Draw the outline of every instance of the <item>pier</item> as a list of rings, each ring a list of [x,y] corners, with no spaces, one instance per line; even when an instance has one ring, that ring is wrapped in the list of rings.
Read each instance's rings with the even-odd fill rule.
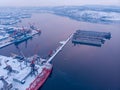
[[[70,35],[67,40],[59,42],[61,43],[59,44],[63,44],[59,47],[58,47],[52,55],[47,61],[47,63],[50,63],[55,56],[60,52],[70,39],[71,39],[72,35]]]

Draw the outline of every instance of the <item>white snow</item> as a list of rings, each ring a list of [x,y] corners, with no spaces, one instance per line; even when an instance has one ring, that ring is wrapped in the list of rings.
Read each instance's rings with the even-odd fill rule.
[[[18,88],[20,90],[26,90],[26,88],[28,88],[31,82],[35,80],[34,79],[37,77],[33,75],[34,76],[29,75],[25,80],[25,82],[26,83],[22,84],[19,82],[14,81],[13,78],[16,79],[20,80],[21,82],[26,76],[26,75],[30,74],[30,73],[31,68],[29,64],[27,67],[23,67],[25,68],[21,70],[20,66],[20,62],[17,61],[17,59],[13,59],[12,57],[1,56],[0,54],[0,64],[1,62],[0,71],[0,76],[5,76],[3,77],[7,79],[5,79],[8,83],[12,83],[12,84],[14,88]],[[13,72],[9,75],[6,73],[9,72],[5,69],[4,68],[6,67],[6,63],[5,63],[7,60],[7,64],[12,66],[12,69],[17,71],[19,73],[15,73]],[[41,73],[42,69],[44,66],[35,65],[38,67],[38,73]],[[3,84],[0,79],[0,88],[4,87],[3,86]],[[25,66],[23,61],[22,65]]]
[[[95,19],[100,19],[102,18],[106,20],[120,20],[120,13],[116,13],[116,12],[103,12],[103,11],[92,11],[92,10],[84,10],[84,11],[74,11],[74,13],[71,13],[77,17],[95,18]],[[105,17],[105,18],[104,18]]]

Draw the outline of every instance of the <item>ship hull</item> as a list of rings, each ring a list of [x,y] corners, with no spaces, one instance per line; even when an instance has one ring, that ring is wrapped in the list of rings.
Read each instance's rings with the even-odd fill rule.
[[[49,69],[45,68],[43,70],[35,79],[30,85],[29,88],[25,89],[28,90],[37,90],[43,86],[43,85],[50,75],[52,71],[52,68]]]

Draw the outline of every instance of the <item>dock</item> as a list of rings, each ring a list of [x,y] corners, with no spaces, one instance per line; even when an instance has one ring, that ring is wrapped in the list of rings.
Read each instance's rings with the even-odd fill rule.
[[[0,49],[8,46],[13,44],[17,44],[29,39],[38,34],[40,33],[38,32],[34,30],[34,31],[31,32],[31,33],[24,35],[23,35],[18,38],[9,37],[4,40],[0,41]]]

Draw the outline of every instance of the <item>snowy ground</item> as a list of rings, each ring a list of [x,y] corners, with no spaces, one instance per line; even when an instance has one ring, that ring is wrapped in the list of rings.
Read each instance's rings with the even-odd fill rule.
[[[84,6],[67,6],[51,7],[26,7],[16,8],[12,7],[14,8],[1,7],[0,10],[1,11],[0,14],[0,25],[11,25],[15,24],[19,22],[24,18],[29,18],[31,17],[33,13],[50,13],[62,16],[65,16],[70,18],[73,19],[80,21],[95,23],[120,23],[120,7],[118,6],[91,6],[88,5]]]
[[[0,56],[0,65],[1,63],[0,68],[0,76],[4,76],[5,80],[10,84],[12,83],[13,87],[15,88],[19,88],[19,90],[26,90],[26,88],[28,88],[30,84],[35,78],[36,76],[35,75],[31,76],[32,75],[28,76],[28,78],[25,79],[25,83],[23,84],[22,84],[19,82],[13,81],[13,78],[18,80],[22,80],[25,76],[26,78],[26,75],[30,75],[29,74],[31,70],[31,68],[28,62],[28,66],[26,66],[24,62],[21,62],[21,63],[17,61],[19,60],[15,59],[14,59],[11,57]],[[12,72],[12,73],[8,75],[8,70],[4,69],[6,67],[6,63],[5,63],[7,60],[7,64],[12,66],[12,69],[16,72]],[[38,68],[38,73],[40,73],[41,72],[43,67],[38,65],[36,65]],[[0,90],[1,90],[1,89],[3,86],[3,84],[1,80],[0,81]],[[22,66],[22,70],[21,68]]]
[[[92,7],[88,6],[72,6],[74,7],[70,6],[66,7],[68,6],[64,7],[59,7],[53,8],[54,14],[60,15],[61,16],[65,16],[70,18],[73,19],[80,21],[95,23],[101,23],[105,24],[106,22],[106,24],[113,23],[120,23],[120,7],[112,7],[100,6],[102,7],[98,6],[99,7],[95,6]]]

